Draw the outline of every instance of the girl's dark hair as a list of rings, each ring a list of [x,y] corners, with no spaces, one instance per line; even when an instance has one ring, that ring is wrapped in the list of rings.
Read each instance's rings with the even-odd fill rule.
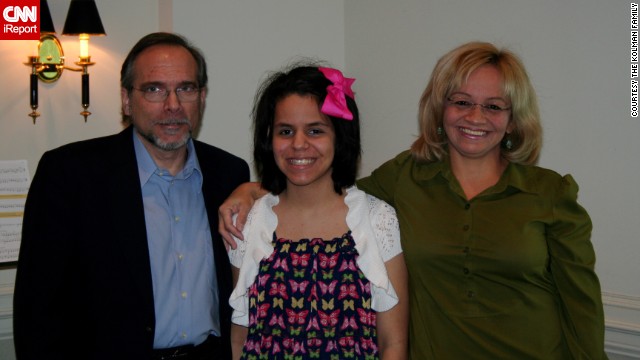
[[[290,95],[310,96],[315,99],[320,108],[327,94],[327,87],[332,84],[315,65],[305,64],[300,64],[272,74],[261,84],[256,94],[252,113],[254,133],[254,147],[253,151],[256,170],[263,188],[275,194],[279,194],[286,189],[286,178],[276,164],[272,146],[275,109],[278,102]],[[342,195],[342,188],[354,185],[361,154],[359,115],[356,103],[352,98],[346,96],[347,105],[353,116],[353,120],[347,120],[327,115],[333,126],[335,133],[335,148],[332,166],[332,177],[335,192]]]

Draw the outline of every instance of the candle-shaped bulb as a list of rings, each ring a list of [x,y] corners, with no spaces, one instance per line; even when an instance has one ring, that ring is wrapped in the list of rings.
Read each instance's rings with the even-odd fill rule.
[[[80,53],[79,57],[82,59],[85,59],[89,57],[89,34],[83,33],[79,35],[80,49]]]

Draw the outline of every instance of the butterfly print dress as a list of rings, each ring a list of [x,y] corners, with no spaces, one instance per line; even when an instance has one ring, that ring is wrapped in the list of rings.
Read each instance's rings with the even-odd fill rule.
[[[273,238],[275,250],[270,257],[260,262],[260,270],[255,283],[249,288],[249,329],[243,352],[242,359],[377,359],[376,314],[371,308],[371,290],[369,282],[358,268],[356,262],[357,254],[350,231],[342,237],[327,241],[318,238],[295,241]]]

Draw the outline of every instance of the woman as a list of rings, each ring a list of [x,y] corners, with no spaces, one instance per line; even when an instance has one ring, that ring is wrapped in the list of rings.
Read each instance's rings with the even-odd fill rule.
[[[570,175],[562,176],[552,171],[535,166],[541,148],[542,136],[536,96],[523,64],[514,54],[487,43],[472,42],[452,50],[439,60],[420,101],[419,121],[421,133],[410,149],[379,167],[368,177],[358,181],[359,188],[389,203],[397,212],[409,277],[410,315],[410,358],[415,359],[605,359],[603,312],[599,281],[594,271],[595,257],[590,238],[592,223],[587,213],[577,202],[578,186]],[[229,209],[236,211],[243,200],[226,201],[220,209],[221,216]]]
[[[344,78],[339,70],[314,66],[296,66],[288,71],[275,73],[260,87],[254,108],[254,159],[263,188],[270,192],[256,202],[250,213],[239,247],[229,252],[236,285],[230,299],[234,311],[232,332],[234,357],[280,359],[303,358],[404,359],[407,355],[408,310],[406,269],[401,251],[397,219],[392,208],[383,202],[358,190],[354,185],[360,153],[359,118],[351,87],[352,79]]]

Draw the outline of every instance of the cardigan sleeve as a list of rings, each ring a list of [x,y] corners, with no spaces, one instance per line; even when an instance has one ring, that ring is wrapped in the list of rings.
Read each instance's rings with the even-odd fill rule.
[[[368,195],[370,218],[371,216],[371,226],[374,233],[376,242],[382,261],[387,262],[397,255],[401,254],[402,250],[400,240],[400,233],[398,221],[395,211],[390,205],[372,196]],[[374,284],[371,289],[373,299],[372,303],[375,311],[385,311],[394,307],[399,301],[397,294],[390,280],[389,279],[387,288],[381,287]],[[385,278],[388,279],[388,274],[383,266]]]
[[[349,187],[345,201],[349,208],[347,216],[347,224],[351,230],[359,256],[356,261],[360,269],[371,284],[372,300],[372,308],[377,311],[385,311],[390,309],[398,303],[398,297],[389,278],[384,264],[386,255],[384,254],[380,244],[387,240],[389,234],[392,239],[396,230],[397,234],[394,240],[399,243],[399,230],[393,209],[380,200],[367,195],[355,187]],[[386,224],[381,223],[380,219],[386,219]],[[390,234],[383,233],[386,229]]]
[[[230,297],[229,302],[233,310],[232,315],[232,322],[239,325],[248,326],[249,319],[248,316],[248,298],[246,289],[244,289],[245,280],[238,279]],[[235,237],[234,238],[237,245],[235,249],[229,249],[228,252],[229,259],[232,266],[239,269],[242,267],[243,261],[246,254],[249,240],[246,236],[247,234],[243,230],[243,235],[245,240],[241,240]],[[248,215],[246,224],[244,229],[250,228],[253,219],[253,215],[255,211],[255,207],[251,209]],[[245,275],[242,271],[240,275]]]
[[[372,219],[371,224],[374,231],[378,247],[383,261],[386,262],[402,252],[400,240],[400,234],[399,225],[395,210],[388,204],[370,195],[367,197],[369,204],[369,211]]]
[[[562,326],[571,352],[574,359],[606,359],[604,348],[604,319],[600,285],[594,269],[595,261],[595,253],[590,239],[592,227],[591,219],[586,211],[577,201],[578,185],[570,175],[566,175],[560,181],[553,206],[553,220],[547,229],[547,241],[551,259],[550,264],[551,272],[558,289],[563,317]]]
[[[233,236],[234,240],[236,244],[236,249],[229,248],[228,253],[231,265],[237,268],[240,268],[247,249],[248,242],[244,240],[241,240]],[[254,212],[253,209],[248,214],[246,223],[245,228],[249,227],[252,221]],[[234,223],[236,215],[234,215]]]
[[[271,194],[267,194],[256,201],[248,216],[243,232],[244,241],[235,240],[239,244],[237,248],[228,252],[231,264],[239,269],[239,276],[229,300],[229,304],[233,307],[232,322],[239,325],[248,326],[249,321],[248,314],[249,303],[248,290],[255,280],[259,270],[259,265],[261,260],[270,256],[273,251],[271,240],[277,225],[277,219],[271,208],[279,202],[278,197]]]

